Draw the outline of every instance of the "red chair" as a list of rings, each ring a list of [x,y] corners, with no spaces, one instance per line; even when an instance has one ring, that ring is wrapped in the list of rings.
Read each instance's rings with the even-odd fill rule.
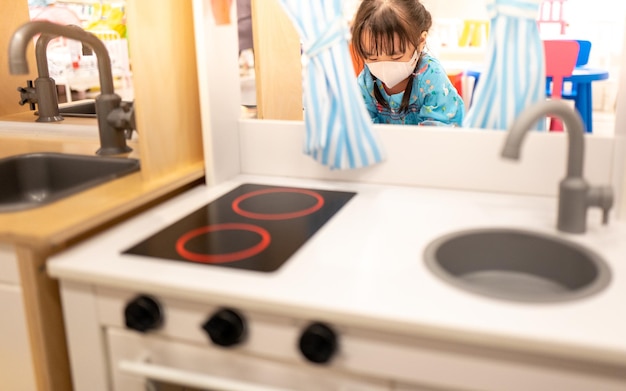
[[[463,96],[463,80],[464,74],[463,70],[453,69],[449,70],[447,70],[447,74],[448,78],[457,91],[459,95]]]
[[[562,99],[563,78],[571,76],[577,61],[579,48],[578,42],[571,40],[543,40],[544,49],[546,77],[552,77],[551,99]],[[556,118],[550,118],[550,131],[563,131],[563,124]]]

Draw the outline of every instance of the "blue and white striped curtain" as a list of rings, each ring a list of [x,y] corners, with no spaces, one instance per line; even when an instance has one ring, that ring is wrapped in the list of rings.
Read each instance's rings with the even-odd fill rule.
[[[507,129],[524,109],[534,103],[545,100],[545,64],[542,43],[536,21],[538,14],[541,0],[486,0],[487,12],[491,21],[485,68],[482,72],[469,110],[464,121],[466,127],[497,129]],[[541,120],[538,129],[545,129]]]
[[[370,166],[384,160],[378,139],[372,128],[372,124],[359,91],[354,72],[348,44],[349,36],[348,22],[343,14],[343,0],[279,0],[283,8],[299,33],[303,46],[303,96],[306,133],[304,152],[320,163],[333,169],[352,169]]]

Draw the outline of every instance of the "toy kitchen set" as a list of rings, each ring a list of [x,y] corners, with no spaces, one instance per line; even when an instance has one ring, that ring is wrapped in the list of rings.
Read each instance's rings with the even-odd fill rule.
[[[387,156],[385,162],[358,170],[329,170],[301,152],[306,127],[302,121],[240,119],[237,90],[231,99],[223,93],[238,83],[228,61],[211,61],[211,54],[236,60],[235,30],[232,25],[215,26],[208,1],[193,1],[204,126],[207,183],[156,206],[50,259],[48,273],[59,279],[74,388],[89,391],[188,390],[273,391],[284,390],[401,391],[434,390],[624,390],[626,386],[626,319],[621,312],[626,294],[626,223],[617,217],[622,199],[616,166],[625,164],[619,138],[527,132],[521,158],[512,164],[499,156],[509,132],[488,132],[477,129],[437,129],[376,125]],[[583,169],[590,186],[612,184],[617,194],[611,211],[598,193],[584,207],[577,234],[559,216],[558,182],[564,177],[573,146],[585,145],[583,158],[567,167]]]

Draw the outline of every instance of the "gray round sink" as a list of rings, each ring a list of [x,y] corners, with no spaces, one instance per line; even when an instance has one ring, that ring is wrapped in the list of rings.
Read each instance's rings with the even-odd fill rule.
[[[472,292],[495,298],[527,302],[549,302],[579,299],[600,291],[606,287],[610,280],[610,271],[605,262],[594,252],[573,242],[559,238],[523,230],[495,229],[474,229],[451,233],[435,240],[428,245],[425,251],[425,261],[430,270],[436,275],[456,287]]]

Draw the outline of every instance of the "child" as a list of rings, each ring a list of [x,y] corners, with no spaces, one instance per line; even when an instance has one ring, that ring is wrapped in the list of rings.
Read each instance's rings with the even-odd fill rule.
[[[424,51],[425,40],[432,23],[431,15],[418,0],[363,0],[356,13],[352,26],[352,46],[355,53],[364,60],[365,66],[357,78],[368,110],[374,123],[410,124],[456,126],[461,126],[465,110],[462,99],[448,78],[446,72],[439,61]]]

